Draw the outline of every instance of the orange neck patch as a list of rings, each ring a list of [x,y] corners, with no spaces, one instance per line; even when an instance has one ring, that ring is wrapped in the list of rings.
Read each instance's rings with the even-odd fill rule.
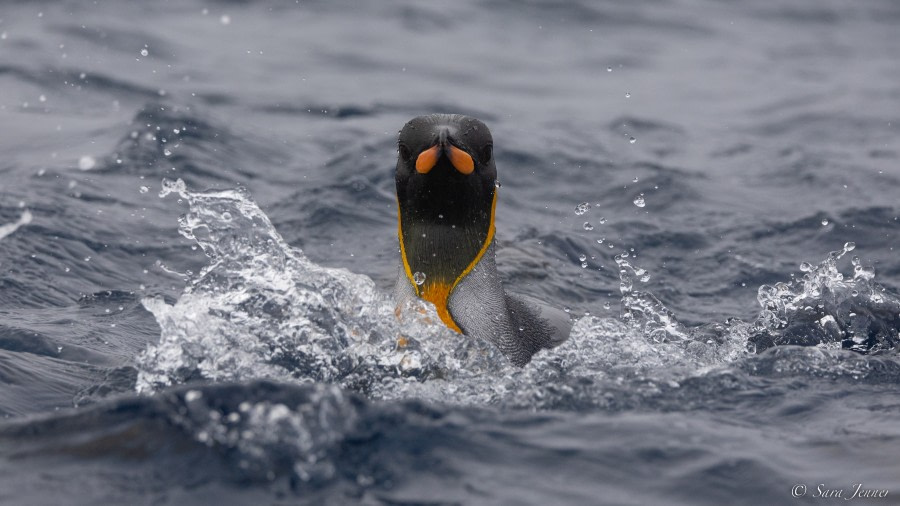
[[[428,283],[419,293],[419,296],[423,299],[434,304],[440,318],[447,327],[459,333],[463,333],[450,314],[448,307],[449,296],[454,286],[446,283],[438,282]]]

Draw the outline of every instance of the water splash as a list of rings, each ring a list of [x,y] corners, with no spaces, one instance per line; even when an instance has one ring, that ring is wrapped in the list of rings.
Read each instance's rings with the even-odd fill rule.
[[[730,363],[752,352],[760,353],[772,347],[789,345],[812,346],[832,350],[844,349],[867,354],[895,354],[900,344],[900,298],[874,282],[875,272],[871,266],[865,266],[858,257],[852,257],[853,275],[848,278],[838,268],[838,261],[856,247],[849,241],[841,250],[831,252],[817,267],[805,261],[800,266],[803,276],[793,281],[759,286],[757,299],[762,309],[754,320],[748,323],[732,317],[725,322],[686,328],[664,304],[651,293],[634,289],[635,281],[649,281],[649,273],[628,261],[629,253],[625,252],[614,257],[618,266],[622,299],[622,318],[650,340],[662,343],[681,343],[685,347],[693,347],[695,352],[710,353],[723,363]],[[698,342],[708,345],[705,350],[692,345]]]
[[[900,327],[900,298],[874,282],[875,272],[873,267],[863,265],[858,257],[852,257],[853,277],[847,277],[838,269],[838,261],[855,248],[855,244],[848,241],[840,251],[832,251],[817,267],[805,262],[799,268],[805,274],[797,280],[759,286],[757,298],[762,310],[753,325],[751,341],[760,349],[787,344],[841,348],[863,353],[882,353],[896,350],[900,342],[898,331]]]
[[[619,274],[620,282],[619,287],[622,298],[622,319],[640,329],[641,333],[655,342],[683,341],[688,338],[688,330],[676,320],[674,314],[651,293],[642,291],[634,290],[635,279],[642,279],[647,275],[644,269],[634,267],[628,260],[629,252],[624,252],[614,257],[615,261],[619,268]]]
[[[816,345],[827,339],[831,315],[838,330],[858,329],[863,312],[880,315],[866,320],[870,326],[894,327],[883,342],[896,342],[898,299],[872,283],[873,271],[855,260],[853,279],[842,278],[834,263],[846,252],[836,252],[817,267],[808,264],[802,281],[760,288],[762,312],[751,324],[735,319],[688,328],[651,292],[635,288],[650,279],[647,271],[632,264],[628,252],[617,256],[622,300],[621,318],[581,317],[574,324],[570,339],[560,347],[539,353],[526,368],[513,368],[490,343],[457,334],[443,326],[432,305],[417,300],[399,308],[365,276],[314,264],[299,250],[288,246],[244,189],[193,193],[180,181],[163,181],[161,196],[177,193],[190,207],[180,222],[180,233],[196,242],[210,259],[203,271],[191,276],[181,297],[173,306],[156,297],[143,300],[161,327],[160,341],[139,356],[137,390],[147,392],[197,379],[246,381],[263,377],[301,383],[329,383],[379,399],[413,398],[470,404],[553,409],[666,402],[667,392],[682,388],[687,379],[700,397],[707,383],[732,382],[736,370],[772,370],[773,364],[805,375],[847,362],[840,349],[822,349],[815,359],[818,369],[797,365],[813,359],[796,347],[783,349],[778,355],[752,353],[779,344],[801,344],[786,338],[809,306],[845,306],[854,310],[853,325],[842,327],[841,320],[849,315],[839,309],[818,317]]]
[[[209,265],[190,279],[180,299],[173,306],[156,297],[141,301],[155,317],[161,329],[160,341],[139,356],[137,390],[147,392],[197,379],[243,381],[268,377],[283,381],[333,383],[377,399],[415,398],[466,403],[539,407],[571,402],[573,388],[579,391],[577,397],[591,403],[598,393],[584,386],[616,371],[616,382],[655,367],[673,370],[672,350],[651,341],[618,319],[583,317],[576,322],[569,340],[561,347],[538,354],[530,366],[520,369],[512,366],[490,343],[456,334],[442,325],[432,305],[417,301],[398,309],[387,294],[380,293],[368,277],[316,265],[301,252],[285,243],[269,221],[244,190],[190,192],[182,181],[163,181],[161,196],[177,193],[190,207],[180,221],[180,233],[196,242],[209,257]]]
[[[179,233],[195,241],[209,258],[209,264],[190,281],[179,301],[171,306],[158,297],[143,299],[143,304],[155,316],[162,330],[159,344],[149,347],[139,359],[138,391],[148,391],[200,377],[218,381],[257,378],[277,378],[285,380],[353,383],[364,389],[382,376],[423,378],[449,375],[449,371],[504,367],[504,361],[486,341],[463,339],[441,325],[433,306],[416,303],[397,309],[388,296],[378,291],[370,278],[347,271],[318,266],[284,241],[261,210],[243,189],[207,192],[189,192],[182,181],[163,181],[160,197],[176,192],[191,208],[179,221]]]

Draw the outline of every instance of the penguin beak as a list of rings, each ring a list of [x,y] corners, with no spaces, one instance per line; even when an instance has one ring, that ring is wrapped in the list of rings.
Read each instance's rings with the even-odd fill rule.
[[[472,158],[469,154],[453,145],[449,145],[449,157],[452,164],[459,172],[465,175],[471,174],[474,170],[474,163]]]
[[[427,174],[436,164],[442,151],[439,145],[435,145],[419,154],[416,160],[416,171],[421,174]]]
[[[419,154],[416,160],[416,171],[421,174],[427,174],[437,163],[441,155],[446,153],[451,163],[457,171],[464,175],[470,175],[474,170],[474,162],[471,156],[461,149],[448,143],[442,142],[431,147]]]

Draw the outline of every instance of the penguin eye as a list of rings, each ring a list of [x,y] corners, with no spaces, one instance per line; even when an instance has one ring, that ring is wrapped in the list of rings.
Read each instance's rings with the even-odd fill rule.
[[[488,163],[492,157],[492,145],[486,145],[480,150],[479,157],[481,163],[484,164]]]
[[[403,161],[409,161],[411,157],[411,153],[408,147],[402,144],[400,144],[398,149],[399,155]]]

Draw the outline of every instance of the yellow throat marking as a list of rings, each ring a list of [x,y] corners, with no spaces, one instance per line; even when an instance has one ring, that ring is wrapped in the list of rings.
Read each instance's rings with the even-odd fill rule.
[[[434,304],[440,318],[447,327],[459,333],[463,332],[450,314],[448,306],[450,296],[461,280],[467,276],[481,260],[493,240],[495,233],[494,221],[497,198],[497,192],[495,188],[491,209],[488,234],[478,253],[463,271],[451,284],[439,282],[432,282],[424,289],[414,281],[413,273],[407,259],[403,238],[402,219],[398,202],[398,235],[402,260],[407,278],[412,285],[418,297]]]

